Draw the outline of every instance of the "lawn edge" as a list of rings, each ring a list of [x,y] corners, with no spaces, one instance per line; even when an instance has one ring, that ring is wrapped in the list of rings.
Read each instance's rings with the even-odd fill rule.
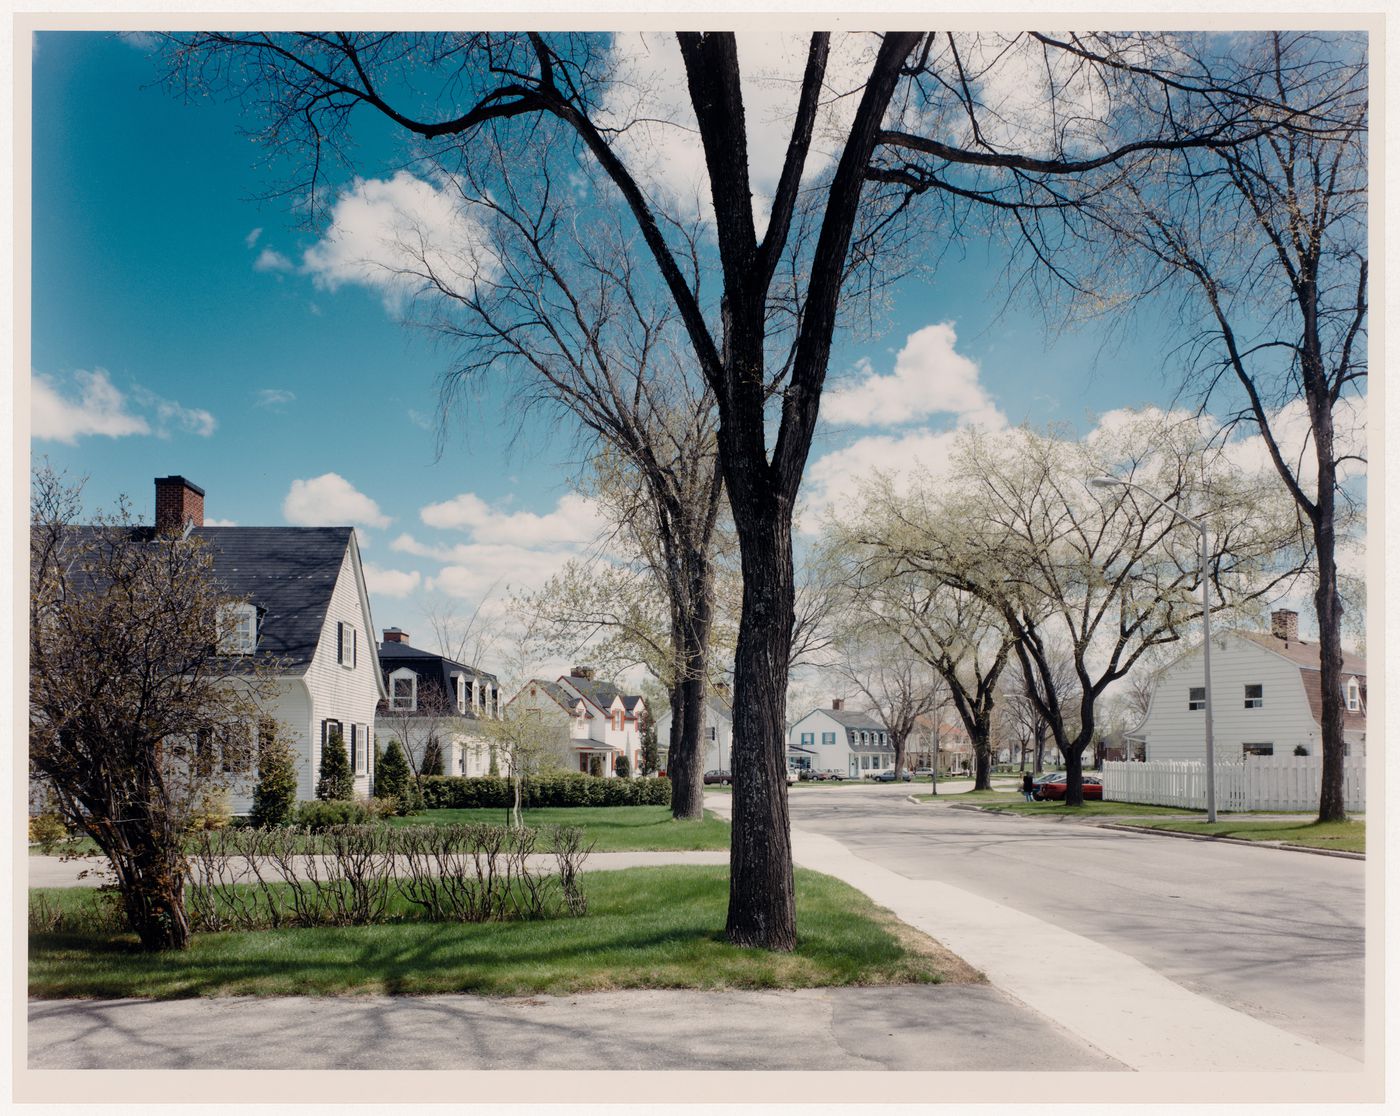
[[[1279,851],[1291,851],[1344,859],[1365,860],[1367,854],[1345,850],[1327,849],[1281,841],[1260,841],[1217,834],[1203,834],[1183,832],[1155,827],[1117,823],[1102,823],[1099,828],[1141,833],[1198,841],[1223,842],[1242,846]]]

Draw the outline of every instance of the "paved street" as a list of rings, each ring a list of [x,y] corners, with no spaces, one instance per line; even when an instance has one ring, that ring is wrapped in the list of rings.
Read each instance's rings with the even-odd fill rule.
[[[1064,822],[995,815],[949,805],[916,806],[906,800],[907,788],[883,787],[791,796],[793,828],[833,837],[858,856],[913,880],[936,880],[1022,912],[1130,956],[1190,991],[1354,1058],[1363,1056],[1363,862],[1231,845],[1167,839]],[[1066,995],[1072,995],[1076,958],[1046,954],[1044,963],[1066,972]]]

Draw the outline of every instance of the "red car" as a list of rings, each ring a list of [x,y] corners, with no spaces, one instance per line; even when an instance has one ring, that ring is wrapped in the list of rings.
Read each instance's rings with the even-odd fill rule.
[[[1064,778],[1039,784],[1034,797],[1039,800],[1064,800],[1068,787],[1068,781]],[[1084,775],[1082,779],[1084,800],[1102,800],[1103,796],[1102,780],[1098,776]]]

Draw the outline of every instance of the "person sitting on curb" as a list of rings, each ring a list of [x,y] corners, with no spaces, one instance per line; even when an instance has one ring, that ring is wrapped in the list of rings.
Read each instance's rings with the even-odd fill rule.
[[[1034,801],[1034,785],[1031,773],[1026,771],[1023,775],[1022,786],[1022,791],[1026,801],[1030,802]]]

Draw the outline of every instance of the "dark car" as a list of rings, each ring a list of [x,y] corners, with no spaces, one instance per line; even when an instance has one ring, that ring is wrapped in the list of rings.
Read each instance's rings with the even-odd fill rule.
[[[731,785],[733,780],[731,772],[723,769],[718,769],[705,772],[703,776],[703,783],[707,785],[716,784]]]
[[[1064,800],[1068,786],[1067,777],[1061,776],[1054,781],[1043,782],[1038,785],[1035,794],[1036,799],[1046,801]],[[1084,775],[1082,779],[1084,800],[1102,800],[1103,796],[1102,779],[1096,776]]]

